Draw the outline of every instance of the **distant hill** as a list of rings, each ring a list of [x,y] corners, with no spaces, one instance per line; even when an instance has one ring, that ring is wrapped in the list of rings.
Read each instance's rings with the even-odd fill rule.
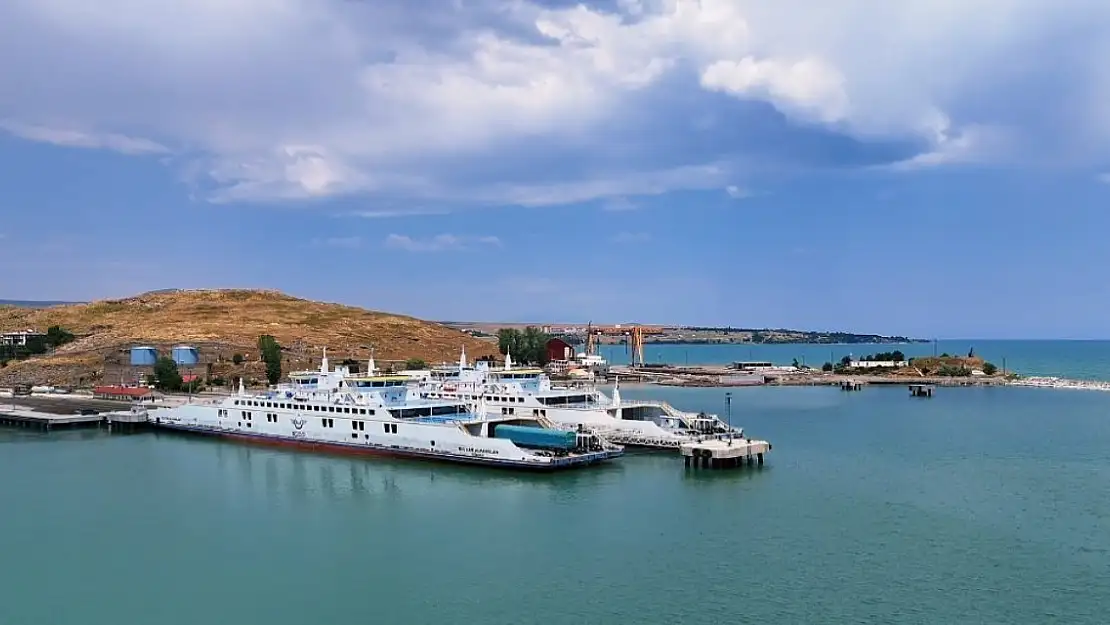
[[[129,363],[129,347],[149,344],[167,355],[172,346],[181,343],[199,347],[202,361],[213,363],[212,375],[262,378],[257,345],[259,335],[270,334],[284,347],[284,371],[318,366],[322,348],[327,348],[333,364],[347,358],[365,362],[373,345],[378,362],[419,358],[431,363],[456,362],[464,345],[469,357],[496,356],[496,346],[439,324],[408,317],[336,304],[304,300],[274,291],[242,290],[189,290],[145,294],[131,298],[37,308],[0,306],[0,332],[28,328],[43,330],[56,324],[77,336],[76,340],[59,348],[55,354],[11,363],[0,371],[0,386],[24,382],[85,386],[105,379],[116,382]],[[236,353],[246,357],[240,366],[230,363]]]
[[[81,302],[59,301],[46,301],[24,300],[8,300],[0,299],[0,306],[11,306],[23,308],[44,308],[63,305],[77,304]]]

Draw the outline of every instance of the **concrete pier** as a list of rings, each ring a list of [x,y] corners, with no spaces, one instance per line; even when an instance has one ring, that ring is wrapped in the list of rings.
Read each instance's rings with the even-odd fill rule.
[[[145,411],[134,410],[124,411],[100,412],[93,410],[78,410],[71,414],[60,414],[39,411],[12,404],[0,404],[0,426],[4,426],[31,429],[47,432],[65,429],[92,428],[107,427],[111,431],[135,431],[147,427],[148,421]]]
[[[855,380],[842,380],[840,383],[840,387],[842,391],[861,391],[863,386],[862,382]]]
[[[723,440],[713,439],[699,442],[685,443],[680,446],[680,452],[684,458],[684,463],[687,468],[719,469],[740,467],[745,464],[763,466],[765,455],[772,449],[772,445],[766,441],[738,438],[730,440]]]
[[[925,384],[914,384],[909,386],[911,398],[912,397],[928,398],[933,396],[934,386]]]

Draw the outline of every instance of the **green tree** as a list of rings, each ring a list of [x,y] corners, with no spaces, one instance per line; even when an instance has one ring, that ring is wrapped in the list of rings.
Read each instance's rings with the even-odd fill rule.
[[[232,363],[235,365],[241,365],[244,360],[244,356],[239,353],[235,353],[232,357]]]
[[[182,376],[178,370],[177,364],[171,358],[163,356],[157,360],[153,368],[154,384],[157,389],[164,391],[175,392],[181,390],[183,382]]]
[[[510,328],[502,328],[497,332],[499,349],[502,354],[510,354],[515,361],[523,363],[538,364],[546,364],[547,356],[546,344],[552,337],[538,328],[529,325],[523,331]]]
[[[64,345],[75,340],[75,336],[71,333],[60,326],[55,325],[48,328],[45,339],[46,343],[56,348],[62,345]]]
[[[997,366],[990,362],[986,362],[983,366],[982,371],[987,375],[995,375],[998,370]]]
[[[834,368],[834,364],[830,362],[826,362],[822,365],[821,370],[824,372],[832,372]]]
[[[263,335],[259,337],[258,346],[260,350],[263,362],[265,363],[267,380],[272,385],[277,384],[282,375],[282,360],[281,347],[273,336],[269,335]]]
[[[417,358],[411,358],[405,361],[405,369],[410,370],[422,370],[427,368],[427,364],[423,359]]]

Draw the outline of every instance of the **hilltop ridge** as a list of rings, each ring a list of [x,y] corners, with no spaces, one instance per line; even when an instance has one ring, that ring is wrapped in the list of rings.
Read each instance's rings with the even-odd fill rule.
[[[212,375],[235,374],[230,362],[235,353],[246,356],[242,365],[246,374],[256,374],[258,336],[269,333],[284,347],[285,371],[317,365],[323,348],[327,347],[334,363],[346,358],[366,360],[373,346],[375,358],[383,362],[418,358],[431,363],[456,361],[463,346],[470,357],[497,356],[497,346],[445,326],[411,317],[298,298],[273,290],[224,289],[216,290],[165,290],[127,298],[40,308],[30,308],[0,305],[0,332],[31,328],[42,331],[57,324],[75,335],[76,340],[58,348],[55,353],[10,363],[0,371],[0,387],[20,382],[45,384],[86,385],[103,381],[113,368],[126,367],[129,347],[149,344],[165,351],[179,343],[197,346],[214,368]]]

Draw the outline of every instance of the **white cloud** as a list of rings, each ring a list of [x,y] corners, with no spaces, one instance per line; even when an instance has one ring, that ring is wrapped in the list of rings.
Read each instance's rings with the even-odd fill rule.
[[[20,138],[62,146],[97,149],[107,149],[133,155],[169,153],[169,149],[153,141],[112,133],[91,133],[70,129],[53,128],[42,126],[24,124],[13,120],[0,120],[0,129]]]
[[[641,232],[620,232],[613,237],[614,242],[623,244],[642,243],[649,242],[652,238],[649,233]]]
[[[384,210],[373,210],[357,211],[349,214],[353,216],[369,219],[382,219],[416,216],[437,216],[449,214],[449,211],[445,209],[434,209],[414,208],[412,209]]]
[[[751,192],[747,189],[734,185],[730,185],[724,188],[728,196],[733,199],[743,199],[751,197]]]
[[[844,121],[849,116],[849,104],[843,77],[837,69],[818,59],[809,58],[793,62],[784,62],[776,60],[756,60],[750,56],[737,61],[723,60],[712,63],[701,74],[701,85],[707,89],[726,92],[739,96],[765,99],[787,115],[828,124]]]
[[[599,199],[611,199],[605,206],[611,210],[616,206],[626,210],[631,203],[627,196],[657,196],[676,189],[696,190],[717,188],[728,175],[727,167],[721,163],[708,165],[686,166],[665,170],[613,173],[603,178],[590,178],[552,183],[528,184],[497,184],[454,198],[487,203],[508,204],[532,207],[550,206],[575,203]],[[447,195],[439,195],[438,199],[447,199]]]
[[[441,234],[425,239],[412,238],[406,235],[391,234],[386,237],[385,243],[386,247],[412,252],[428,252],[463,251],[480,247],[497,247],[501,245],[500,239],[495,236],[462,236],[450,234]]]
[[[433,12],[400,0],[361,2],[286,0],[190,0],[73,2],[69,0],[9,0],[0,5],[0,115],[3,130],[30,140],[138,154],[174,153],[173,163],[189,162],[192,182],[219,201],[317,198],[353,193],[536,206],[724,187],[723,174],[709,175],[697,164],[761,146],[716,144],[712,158],[671,153],[655,136],[676,119],[712,120],[716,129],[740,123],[730,100],[765,102],[789,120],[865,140],[917,141],[924,149],[899,168],[994,160],[1001,135],[1037,135],[1016,145],[1050,144],[1054,149],[1096,158],[1110,146],[1110,114],[1102,104],[1110,90],[1110,73],[1103,62],[1110,37],[1110,4],[1093,0],[1056,3],[1045,0],[848,0],[828,6],[808,0],[618,0],[616,13],[584,5],[548,9],[527,1],[448,4]],[[599,166],[576,173],[515,174],[497,184],[444,174],[481,163],[487,166],[553,150],[565,152],[567,162],[595,159]],[[1010,100],[1027,99],[1024,117]],[[663,96],[682,84],[691,92]],[[1051,79],[1055,88],[1036,88]]]
[[[639,206],[625,197],[616,197],[606,202],[603,206],[604,211],[616,212],[633,211],[639,209]]]
[[[339,237],[313,238],[309,243],[314,247],[327,247],[336,248],[353,249],[361,247],[363,243],[362,238],[357,236],[352,236],[348,237]]]

